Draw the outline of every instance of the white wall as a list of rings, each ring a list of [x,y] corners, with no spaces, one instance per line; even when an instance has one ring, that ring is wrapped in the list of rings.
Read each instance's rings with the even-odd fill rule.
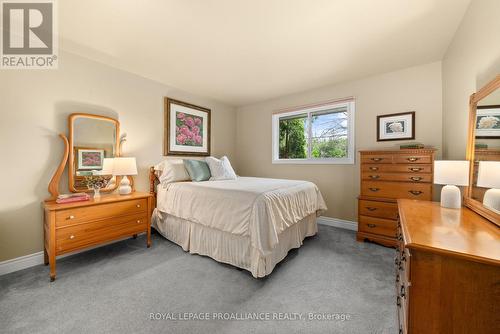
[[[163,118],[163,97],[168,96],[212,109],[212,153],[217,156],[227,154],[231,159],[235,153],[235,113],[233,108],[213,100],[192,95],[138,76],[103,65],[72,54],[61,53],[58,70],[0,71],[0,146],[2,185],[0,196],[0,261],[41,251],[43,243],[42,210],[41,202],[48,197],[47,186],[61,158],[63,146],[62,141],[56,136],[60,132],[67,133],[67,117],[70,113],[83,112],[110,116],[119,119],[122,133],[126,131],[128,140],[124,145],[124,155],[137,157],[139,172],[136,182],[137,190],[148,190],[148,167],[162,160]],[[62,191],[67,191],[63,184]]]
[[[466,152],[469,96],[500,73],[500,0],[473,0],[460,25],[453,40],[448,49],[443,60],[443,137],[444,157],[448,159],[464,159]]]
[[[355,138],[356,150],[377,148],[377,149],[398,147],[401,142],[376,142],[376,116],[407,111],[416,111],[416,141],[441,149],[442,140],[442,97],[441,62],[433,63],[375,76],[342,84],[291,95],[258,104],[237,108],[237,163],[240,175],[311,180],[318,185],[328,205],[326,216],[356,221],[356,198],[359,194],[359,160],[357,155],[355,165],[294,165],[272,164],[271,116],[273,111],[278,109],[351,96],[356,98]]]

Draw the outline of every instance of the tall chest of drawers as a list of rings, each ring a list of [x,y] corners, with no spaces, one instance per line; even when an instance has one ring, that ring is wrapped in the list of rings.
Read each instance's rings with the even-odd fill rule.
[[[429,148],[427,149],[383,150],[372,150],[360,151],[361,160],[361,193],[358,199],[358,228],[357,237],[358,241],[368,240],[392,247],[396,247],[396,237],[398,210],[397,199],[404,198],[423,200],[432,200],[433,166],[435,149]]]
[[[145,232],[147,236],[147,247],[151,245],[150,232],[150,226],[153,201],[152,195],[148,193],[135,192],[129,195],[104,195],[99,199],[92,199],[88,201],[60,204],[53,201],[44,203],[44,261],[46,265],[50,265],[50,277],[52,282],[56,277],[56,257],[63,254],[80,250],[115,240],[133,236]]]

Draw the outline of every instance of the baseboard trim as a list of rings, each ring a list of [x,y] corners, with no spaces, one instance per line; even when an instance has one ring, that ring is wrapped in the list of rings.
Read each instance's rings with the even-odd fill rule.
[[[40,251],[35,253],[0,262],[0,276],[35,266],[40,265],[44,263],[44,252]],[[125,240],[131,237],[122,238],[87,248],[77,251],[64,254],[57,257],[57,259],[62,259],[62,258],[90,250],[108,245]],[[137,235],[143,234],[142,232]]]
[[[0,276],[13,272],[21,270],[41,264],[43,264],[44,260],[44,255],[43,250],[39,252],[0,262]]]
[[[356,231],[358,230],[358,223],[353,221],[345,220],[341,219],[322,216],[321,216],[317,218],[317,222],[318,224],[330,226],[349,230]]]

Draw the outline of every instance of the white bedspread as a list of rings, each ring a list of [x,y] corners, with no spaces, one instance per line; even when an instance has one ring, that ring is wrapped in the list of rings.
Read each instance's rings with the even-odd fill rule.
[[[307,216],[314,213],[318,215],[327,208],[319,190],[315,184],[306,181],[245,177],[240,177],[236,180],[196,182],[181,182],[158,186],[157,208],[162,212],[216,229],[238,235],[249,236],[252,246],[257,249],[264,255],[269,254],[278,242],[278,235],[286,229]]]

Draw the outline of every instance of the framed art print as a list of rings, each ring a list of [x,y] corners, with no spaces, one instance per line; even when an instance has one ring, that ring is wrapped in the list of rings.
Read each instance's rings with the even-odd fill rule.
[[[77,148],[77,170],[98,170],[102,169],[103,162],[105,154],[103,149],[89,149]]]
[[[500,105],[492,105],[490,106],[478,106],[476,113],[475,137],[481,139],[500,139]]]
[[[377,116],[377,141],[384,141],[407,140],[415,139],[415,112],[406,112],[404,113],[400,113],[383,115]]]
[[[210,155],[210,109],[205,108],[165,97],[164,151],[164,155],[208,156]]]

